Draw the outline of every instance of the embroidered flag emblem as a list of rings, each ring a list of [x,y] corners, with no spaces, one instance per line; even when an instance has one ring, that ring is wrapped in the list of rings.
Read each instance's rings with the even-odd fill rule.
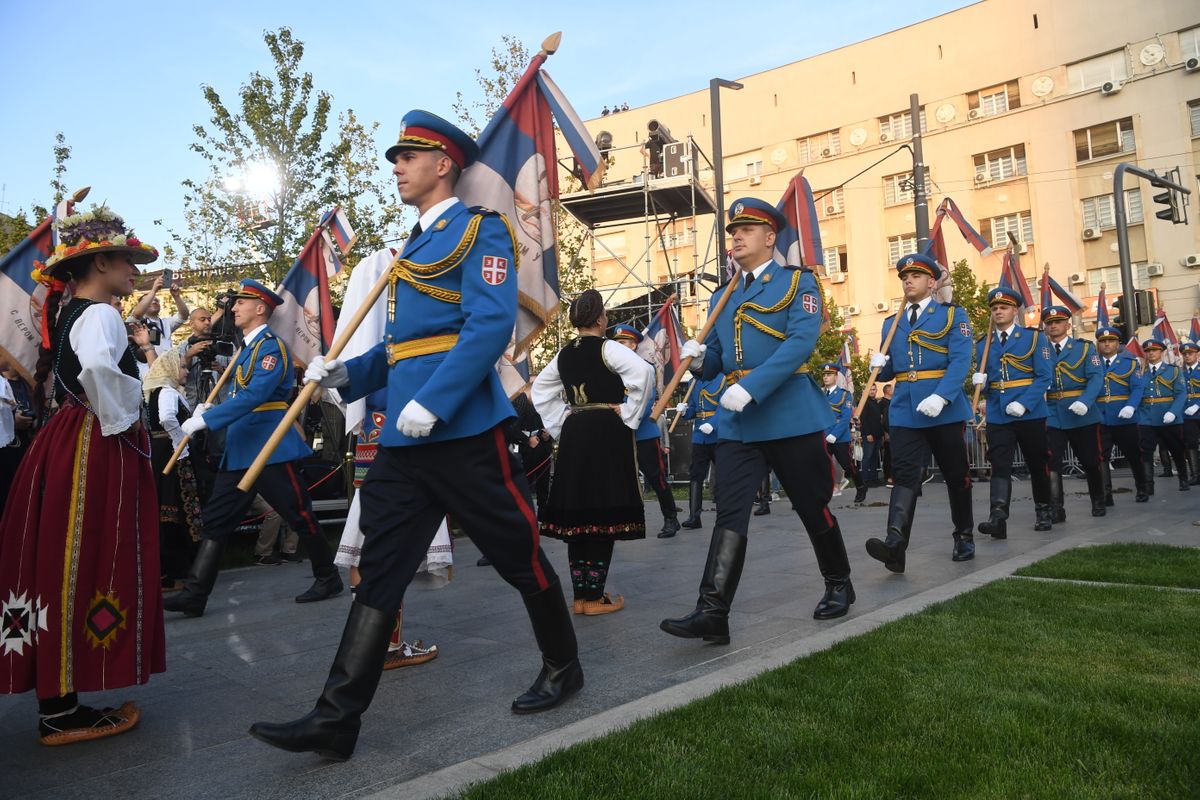
[[[961,322],[959,326],[960,333],[965,337],[970,338],[971,334],[969,323]]]
[[[500,285],[506,280],[508,262],[506,258],[493,256],[484,256],[482,259],[482,278],[490,285]]]
[[[266,371],[274,370],[273,369],[277,362],[276,357],[272,355],[264,356],[261,362],[261,368]]]
[[[818,302],[815,296],[806,293],[802,298],[802,307],[804,311],[811,314],[817,312],[818,308]]]

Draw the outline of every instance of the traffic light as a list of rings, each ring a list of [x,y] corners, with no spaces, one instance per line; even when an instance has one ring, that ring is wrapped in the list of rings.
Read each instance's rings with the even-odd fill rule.
[[[1136,325],[1139,327],[1153,324],[1156,320],[1155,309],[1155,304],[1149,290],[1135,290],[1134,295],[1135,317]]]
[[[1112,305],[1115,309],[1115,313],[1110,320],[1111,326],[1124,330],[1125,324],[1123,309],[1123,297],[1119,296],[1112,301]]]
[[[1162,180],[1152,180],[1151,184],[1154,188],[1163,190],[1151,196],[1155,206],[1164,206],[1159,210],[1155,210],[1155,216],[1159,219],[1170,221],[1174,224],[1182,224],[1186,222],[1183,207],[1182,195]],[[1177,169],[1164,176],[1177,180]]]

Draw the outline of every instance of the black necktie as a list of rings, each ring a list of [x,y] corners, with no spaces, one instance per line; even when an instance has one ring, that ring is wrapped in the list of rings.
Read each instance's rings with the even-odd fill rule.
[[[917,319],[918,314],[919,304],[913,304],[910,306],[909,321],[910,326],[915,326]]]
[[[421,225],[419,221],[418,221],[411,230],[409,240],[413,240],[419,236],[423,230]]]
[[[1062,346],[1061,343],[1055,343],[1056,356],[1057,355],[1061,355],[1062,350]]]
[[[1000,335],[1001,345],[1004,346],[1007,341],[1008,335],[1006,331],[1001,331]]]
[[[748,291],[751,285],[754,281],[755,277],[753,272],[748,272],[750,273],[746,273],[746,277],[744,282],[743,291]]]

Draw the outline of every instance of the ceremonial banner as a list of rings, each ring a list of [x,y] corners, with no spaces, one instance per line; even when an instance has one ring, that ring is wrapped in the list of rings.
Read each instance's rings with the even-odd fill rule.
[[[1101,283],[1096,308],[1097,328],[1102,327],[1110,327],[1110,319],[1109,308],[1106,296],[1105,284]]]
[[[1027,282],[1020,268],[1018,256],[1011,247],[1004,253],[1002,269],[999,285],[1016,291],[1021,296],[1023,306],[1029,307],[1034,305],[1032,295]]]
[[[1043,310],[1048,306],[1053,304],[1052,297],[1057,297],[1060,305],[1067,307],[1073,314],[1080,312],[1084,307],[1084,303],[1080,298],[1057,282],[1050,274],[1048,264],[1044,270],[1042,288],[1042,306]]]
[[[295,365],[304,367],[316,356],[325,353],[333,341],[335,322],[329,291],[329,277],[341,271],[341,265],[335,248],[331,246],[323,225],[318,224],[293,265],[275,291],[285,300],[272,314],[271,327],[288,345]],[[322,217],[322,221],[328,220],[332,215],[328,214]]]
[[[675,304],[675,296],[671,294],[643,332],[643,339],[636,350],[643,358],[655,366],[658,392],[662,392],[664,386],[671,381],[680,364],[680,352],[683,342],[682,329]]]
[[[1168,363],[1178,363],[1178,348],[1180,341],[1178,336],[1170,324],[1164,309],[1159,308],[1157,317],[1151,331],[1151,336],[1161,340],[1166,344],[1166,351],[1163,359]]]
[[[824,264],[824,256],[811,186],[800,171],[792,178],[776,208],[787,222],[787,227],[777,232],[774,257],[778,263],[791,266],[812,267]]]

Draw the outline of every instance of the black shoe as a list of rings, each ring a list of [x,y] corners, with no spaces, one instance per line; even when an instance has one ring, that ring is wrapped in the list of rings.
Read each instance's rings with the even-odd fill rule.
[[[973,536],[969,533],[956,533],[953,535],[954,543],[952,554],[952,561],[957,562],[972,560],[975,555],[975,546],[973,540]]]
[[[294,598],[296,603],[307,603],[316,602],[336,597],[343,592],[344,586],[336,570],[327,576],[316,578],[310,588]]]
[[[295,564],[303,563],[304,559],[297,551],[292,553],[281,553],[280,556],[282,563]]]
[[[851,604],[857,599],[850,578],[850,567],[841,531],[835,519],[832,527],[818,535],[809,534],[819,568],[825,583],[825,593],[812,614],[815,620],[824,620],[838,618],[846,615]]]
[[[867,485],[863,484],[856,488],[855,496],[853,501],[855,505],[862,505],[865,501],[868,490]]]
[[[998,540],[1007,538],[1007,521],[1011,499],[1011,481],[1000,479],[989,482],[990,506],[990,515],[988,520],[980,523],[977,528],[979,532]]]
[[[211,593],[219,570],[220,561],[224,548],[224,542],[213,539],[202,539],[199,545],[188,576],[185,580],[183,590],[164,597],[162,606],[164,611],[181,612],[187,617],[193,618],[203,616],[206,606],[208,597]]]
[[[1152,497],[1155,493],[1155,475],[1153,463],[1147,462],[1143,464],[1143,474],[1144,478],[1143,482],[1146,494]]]
[[[699,597],[694,611],[682,618],[664,619],[660,624],[660,629],[670,634],[684,638],[700,638],[705,641],[721,644],[729,644],[728,617],[744,564],[747,541],[745,534],[719,527],[714,529],[700,588]]]
[[[1034,526],[1034,530],[1043,532],[1052,530],[1053,516],[1052,507],[1048,504],[1035,504],[1035,509],[1036,521]]]
[[[1096,517],[1102,517],[1106,515],[1105,492],[1105,486],[1102,468],[1094,468],[1086,474],[1091,508],[1091,516]]]
[[[770,503],[766,500],[761,500],[753,512],[753,516],[761,516],[771,514]]]
[[[1066,516],[1065,512],[1063,482],[1061,473],[1052,471],[1049,475],[1050,483],[1050,501],[1052,516],[1052,522],[1057,524],[1066,522]]]
[[[281,558],[272,553],[273,554],[260,555],[255,558],[254,564],[262,566],[270,566],[283,564]]]
[[[1190,484],[1186,475],[1180,473],[1179,478],[1179,484],[1178,491],[1190,491]]]
[[[703,497],[703,483],[698,481],[691,481],[689,485],[689,516],[682,524],[681,528],[692,529],[699,529],[702,525],[701,520],[701,516]]]
[[[699,514],[698,514],[693,517],[690,517],[681,523],[681,528],[686,529],[698,529],[703,526],[701,518]]]
[[[395,623],[395,614],[371,608],[356,602],[351,607],[341,641],[324,688],[314,710],[304,717],[289,723],[255,722],[249,730],[251,736],[277,748],[292,752],[313,752],[328,760],[345,761],[353,754],[361,724],[361,716],[371,702],[381,676],[388,645]]]
[[[661,539],[674,537],[681,527],[677,517],[672,516],[665,519],[663,527],[656,537]]]
[[[882,540],[875,538],[867,539],[866,550],[871,557],[882,562],[889,571],[899,574],[905,571],[905,555],[917,497],[916,492],[910,488],[899,486],[893,486],[890,501],[886,538]]]
[[[477,566],[483,567],[490,566],[492,562],[490,560],[487,556],[481,556],[477,561]]]
[[[716,612],[697,608],[685,617],[674,619],[665,619],[660,622],[660,630],[681,638],[698,638],[717,644],[727,645],[730,641],[727,615],[722,615]]]
[[[560,704],[584,686],[584,675],[578,659],[578,649],[570,611],[567,607],[560,584],[556,581],[545,589],[523,598],[542,657],[542,668],[532,686],[512,703],[512,713],[527,714],[548,710]]]

